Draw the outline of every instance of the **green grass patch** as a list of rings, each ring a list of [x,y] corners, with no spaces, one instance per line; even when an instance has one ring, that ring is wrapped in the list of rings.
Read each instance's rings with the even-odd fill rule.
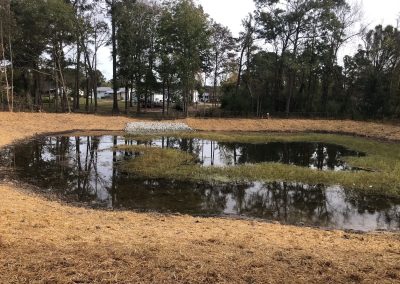
[[[253,143],[282,142],[322,142],[340,145],[349,149],[367,153],[366,157],[344,157],[342,158],[352,166],[372,170],[372,172],[366,171],[344,171],[340,172],[328,171],[318,171],[303,167],[274,163],[266,163],[225,167],[202,167],[196,163],[196,157],[179,150],[154,148],[139,146],[123,146],[118,148],[121,150],[138,151],[142,153],[136,158],[121,164],[124,170],[135,173],[147,178],[171,178],[179,180],[191,180],[217,182],[231,181],[235,182],[248,181],[274,181],[301,182],[311,184],[341,185],[345,187],[373,194],[400,197],[400,144],[373,140],[345,135],[323,134],[258,134],[228,133],[214,133],[200,132],[198,133],[169,133],[162,136],[189,138],[198,138],[224,142]],[[142,141],[148,141],[160,137],[160,135],[144,135],[129,138]]]
[[[116,147],[120,150],[132,152],[138,157],[128,160],[121,164],[121,168],[126,171],[130,171],[146,177],[152,178],[173,176],[175,173],[179,173],[186,168],[195,167],[196,165],[196,158],[192,155],[185,152],[172,149],[166,149],[154,148],[143,146],[131,146],[124,146]]]

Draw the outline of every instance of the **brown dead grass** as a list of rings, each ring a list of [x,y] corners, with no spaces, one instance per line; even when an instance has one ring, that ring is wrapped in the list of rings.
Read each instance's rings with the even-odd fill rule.
[[[389,124],[344,120],[317,120],[295,119],[273,119],[269,120],[263,119],[206,119],[202,120],[198,119],[187,119],[186,121],[189,125],[198,130],[213,131],[260,131],[283,132],[324,132],[333,133],[352,134],[360,136],[383,139],[400,141],[400,125],[398,126]]]
[[[138,214],[130,212],[104,212],[62,205],[25,192],[15,185],[2,183],[0,187],[0,283],[361,283],[400,283],[400,235],[387,233],[361,235],[345,233],[340,231],[328,231],[247,221],[228,220],[215,218],[205,219],[183,216],[164,216],[153,214]],[[100,129],[121,130],[128,119],[115,117],[100,117],[79,115],[29,114],[10,114],[0,113],[0,146],[38,133],[82,129]],[[212,130],[309,130],[311,123],[318,130],[339,131],[331,124],[341,125],[346,129],[359,134],[377,135],[383,128],[382,137],[397,140],[400,136],[399,128],[382,125],[356,123],[357,127],[351,122],[324,122],[296,121],[208,120],[204,121],[189,119],[187,123],[197,128]]]

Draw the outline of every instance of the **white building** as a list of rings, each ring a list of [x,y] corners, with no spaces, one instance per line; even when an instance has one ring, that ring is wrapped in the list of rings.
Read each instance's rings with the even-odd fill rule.
[[[97,90],[97,96],[99,99],[103,99],[108,97],[112,97],[113,92],[112,88],[108,87],[98,87]]]
[[[163,95],[161,94],[156,94],[158,93],[154,94],[153,93],[152,100],[153,102],[157,104],[162,104],[163,102]]]
[[[97,95],[98,99],[112,99],[113,97],[114,92],[112,88],[110,87],[98,87],[97,90]],[[125,88],[121,88],[117,90],[118,99],[121,100],[125,100]],[[130,98],[131,92],[132,91],[128,90],[128,101]]]

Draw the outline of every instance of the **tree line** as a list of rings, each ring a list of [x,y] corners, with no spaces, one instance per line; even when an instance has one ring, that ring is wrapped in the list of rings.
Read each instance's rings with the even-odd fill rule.
[[[23,110],[40,111],[46,108],[58,112],[81,111],[96,112],[98,108],[98,87],[106,83],[104,77],[98,69],[99,50],[106,45],[111,49],[113,78],[110,83],[113,88],[113,114],[134,110],[140,112],[150,104],[153,93],[162,94],[162,113],[167,114],[173,105],[187,115],[194,101],[195,94],[208,94],[212,112],[219,105],[223,110],[238,114],[249,113],[263,117],[266,113],[345,116],[354,118],[387,117],[394,118],[400,116],[400,32],[395,26],[378,26],[370,30],[356,30],[356,25],[360,22],[359,7],[352,6],[345,0],[255,0],[256,10],[242,21],[242,32],[234,38],[230,30],[212,19],[193,0],[178,0],[159,2],[124,0],[0,0],[0,101],[2,110]],[[349,41],[355,38],[360,41],[358,52],[340,59],[340,51]],[[121,88],[125,89],[124,110],[119,108],[117,92]]]
[[[318,0],[256,0],[257,9],[254,15],[250,15],[243,25],[245,29],[240,38],[245,61],[241,59],[239,65],[239,77],[235,74],[221,85],[224,90],[223,107],[231,110],[256,112],[258,116],[266,112],[286,114],[295,113],[307,115],[365,118],[399,117],[400,113],[400,34],[397,27],[390,26],[384,27],[378,26],[371,30],[364,28],[356,30],[356,24],[360,22],[360,7],[352,6],[346,1]],[[356,54],[339,58],[339,51],[353,38],[361,39]],[[262,41],[261,48],[255,41]],[[241,73],[242,63],[245,70]]]

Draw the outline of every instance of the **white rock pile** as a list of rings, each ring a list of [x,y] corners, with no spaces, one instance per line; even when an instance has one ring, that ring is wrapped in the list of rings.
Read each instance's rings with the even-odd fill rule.
[[[155,122],[132,122],[127,124],[124,131],[130,134],[146,133],[150,133],[171,132],[189,132],[194,130],[187,125],[188,124],[182,123],[175,123]]]

